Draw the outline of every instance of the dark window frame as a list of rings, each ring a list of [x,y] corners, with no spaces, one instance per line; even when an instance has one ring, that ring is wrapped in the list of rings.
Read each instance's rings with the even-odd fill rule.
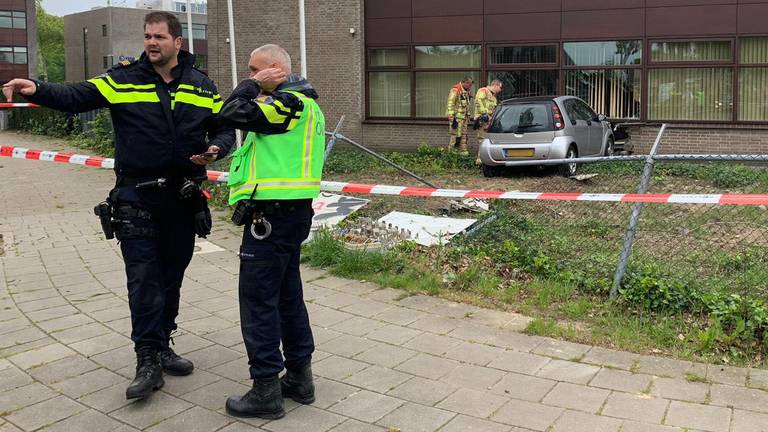
[[[364,123],[405,124],[439,124],[444,118],[423,118],[415,116],[415,72],[415,46],[436,45],[481,45],[482,64],[479,70],[481,78],[475,84],[478,88],[488,82],[490,72],[498,71],[531,70],[553,70],[557,72],[557,91],[559,95],[565,95],[566,73],[570,70],[615,70],[638,69],[640,73],[640,118],[632,120],[641,122],[702,125],[720,124],[737,125],[768,125],[768,118],[764,121],[739,121],[740,70],[748,68],[767,68],[767,64],[740,64],[740,40],[744,38],[768,38],[768,33],[757,34],[721,36],[670,37],[666,38],[644,36],[640,38],[619,38],[611,40],[640,40],[643,52],[640,64],[592,66],[564,65],[564,43],[579,42],[602,42],[610,41],[606,38],[502,42],[457,41],[449,43],[364,44],[365,67],[364,88],[365,96]],[[679,68],[730,68],[732,72],[732,92],[733,114],[731,120],[648,120],[650,76],[653,69],[677,69]],[[370,117],[370,94],[368,73],[386,71],[403,71],[411,73],[411,112],[409,117]],[[653,42],[684,42],[688,41],[731,41],[731,61],[705,61],[661,62],[653,61],[651,48]],[[490,48],[510,46],[542,46],[544,45],[557,45],[557,63],[525,64],[489,64]],[[368,49],[405,48],[409,49],[409,67],[370,67]],[[417,71],[454,72],[475,72],[479,69],[465,69],[421,69]]]
[[[413,124],[422,123],[434,123],[438,121],[445,120],[444,117],[417,117],[416,112],[416,77],[418,73],[445,72],[451,72],[471,74],[478,73],[479,79],[473,85],[478,86],[484,79],[486,57],[485,44],[474,42],[454,42],[450,43],[422,43],[379,45],[365,45],[364,49],[365,63],[364,79],[365,91],[365,121],[378,122],[393,122]],[[376,116],[370,116],[370,81],[369,74],[373,72],[408,72],[410,77],[410,109],[409,116],[398,117]],[[480,46],[480,66],[476,68],[416,68],[416,47],[427,46],[462,46],[465,45]],[[407,47],[409,62],[408,66],[370,66],[370,60],[369,51],[375,49],[402,49]]]
[[[542,67],[549,68],[558,67],[560,63],[561,53],[557,42],[543,42],[539,43],[535,42],[527,43],[491,43],[485,44],[485,61],[483,66],[488,69],[500,68],[508,71],[510,68],[517,69],[529,68],[538,69]],[[498,48],[531,47],[531,46],[546,47],[554,47],[555,51],[555,61],[548,63],[490,63],[491,49]]]
[[[768,124],[768,119],[764,122],[738,122],[739,91],[738,36],[731,37],[698,37],[676,38],[647,38],[645,42],[645,48],[649,54],[649,58],[644,69],[643,84],[644,99],[641,107],[642,113],[640,118],[644,121],[655,122],[695,124]],[[649,94],[651,74],[651,70],[664,69],[713,69],[711,68],[730,69],[732,81],[731,85],[732,93],[732,114],[730,120],[679,120],[649,119],[649,111],[650,105]],[[731,61],[687,61],[661,62],[653,61],[651,57],[652,44],[659,42],[705,42],[708,41],[731,41]]]

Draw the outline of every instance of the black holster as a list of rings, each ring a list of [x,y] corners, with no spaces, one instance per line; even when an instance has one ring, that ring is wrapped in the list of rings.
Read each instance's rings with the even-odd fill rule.
[[[102,229],[107,240],[115,238],[114,227],[114,213],[112,204],[110,200],[106,200],[101,202],[94,207],[94,214],[99,217]]]

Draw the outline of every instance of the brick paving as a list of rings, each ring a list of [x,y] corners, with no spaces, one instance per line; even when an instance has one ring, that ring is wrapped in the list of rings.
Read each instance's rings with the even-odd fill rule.
[[[288,416],[278,421],[240,420],[227,416],[223,409],[226,396],[244,393],[249,385],[245,355],[238,325],[237,284],[239,234],[221,219],[209,240],[222,250],[196,254],[184,281],[176,349],[195,362],[197,371],[189,377],[166,377],[166,386],[146,401],[126,402],[123,392],[134,371],[124,270],[115,242],[104,240],[91,207],[106,196],[113,178],[110,171],[40,162],[2,158],[0,162],[0,233],[3,238],[0,256],[0,432],[23,431],[222,431],[323,431],[500,431],[655,431],[768,432],[768,375],[766,371],[714,366],[627,353],[520,334],[527,318],[424,296],[405,297],[401,291],[334,277],[314,268],[303,268],[306,295],[317,342],[314,366],[318,401],[310,407],[286,401]],[[55,150],[68,150],[57,140],[2,132],[0,144]],[[707,378],[707,382],[687,382],[688,372]]]

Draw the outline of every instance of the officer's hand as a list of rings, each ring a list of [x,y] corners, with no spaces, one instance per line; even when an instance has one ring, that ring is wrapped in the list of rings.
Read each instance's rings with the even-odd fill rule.
[[[7,100],[7,101],[11,102],[13,97],[13,93],[16,92],[23,94],[21,95],[30,96],[36,92],[37,88],[36,84],[33,81],[25,79],[14,79],[9,81],[3,85],[3,93]]]
[[[190,156],[190,161],[195,164],[204,166],[216,160],[218,156],[219,151],[219,147],[215,145],[211,145],[205,153],[197,155]]]
[[[454,120],[454,116],[453,115],[449,115],[451,116],[448,116],[448,121],[450,125],[452,125]]]
[[[268,92],[272,91],[287,80],[287,75],[281,68],[270,68],[261,70],[251,77],[253,79],[261,82],[261,89]]]

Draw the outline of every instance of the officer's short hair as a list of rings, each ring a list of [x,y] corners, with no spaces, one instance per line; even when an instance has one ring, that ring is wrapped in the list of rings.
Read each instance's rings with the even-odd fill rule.
[[[178,37],[182,36],[182,29],[181,24],[177,17],[172,13],[161,11],[154,11],[147,14],[144,19],[144,26],[151,24],[166,23],[170,34],[175,39]]]
[[[497,85],[503,85],[502,81],[498,79],[495,79],[491,81],[490,86]]]
[[[462,77],[461,83],[465,83],[468,82],[473,83],[474,81],[474,79],[472,77],[466,76],[463,79]]]
[[[277,63],[281,63],[286,73],[291,73],[291,58],[287,51],[278,45],[274,44],[266,44],[254,49],[251,53],[251,57],[257,54],[261,54],[266,56],[269,58],[274,59]]]

